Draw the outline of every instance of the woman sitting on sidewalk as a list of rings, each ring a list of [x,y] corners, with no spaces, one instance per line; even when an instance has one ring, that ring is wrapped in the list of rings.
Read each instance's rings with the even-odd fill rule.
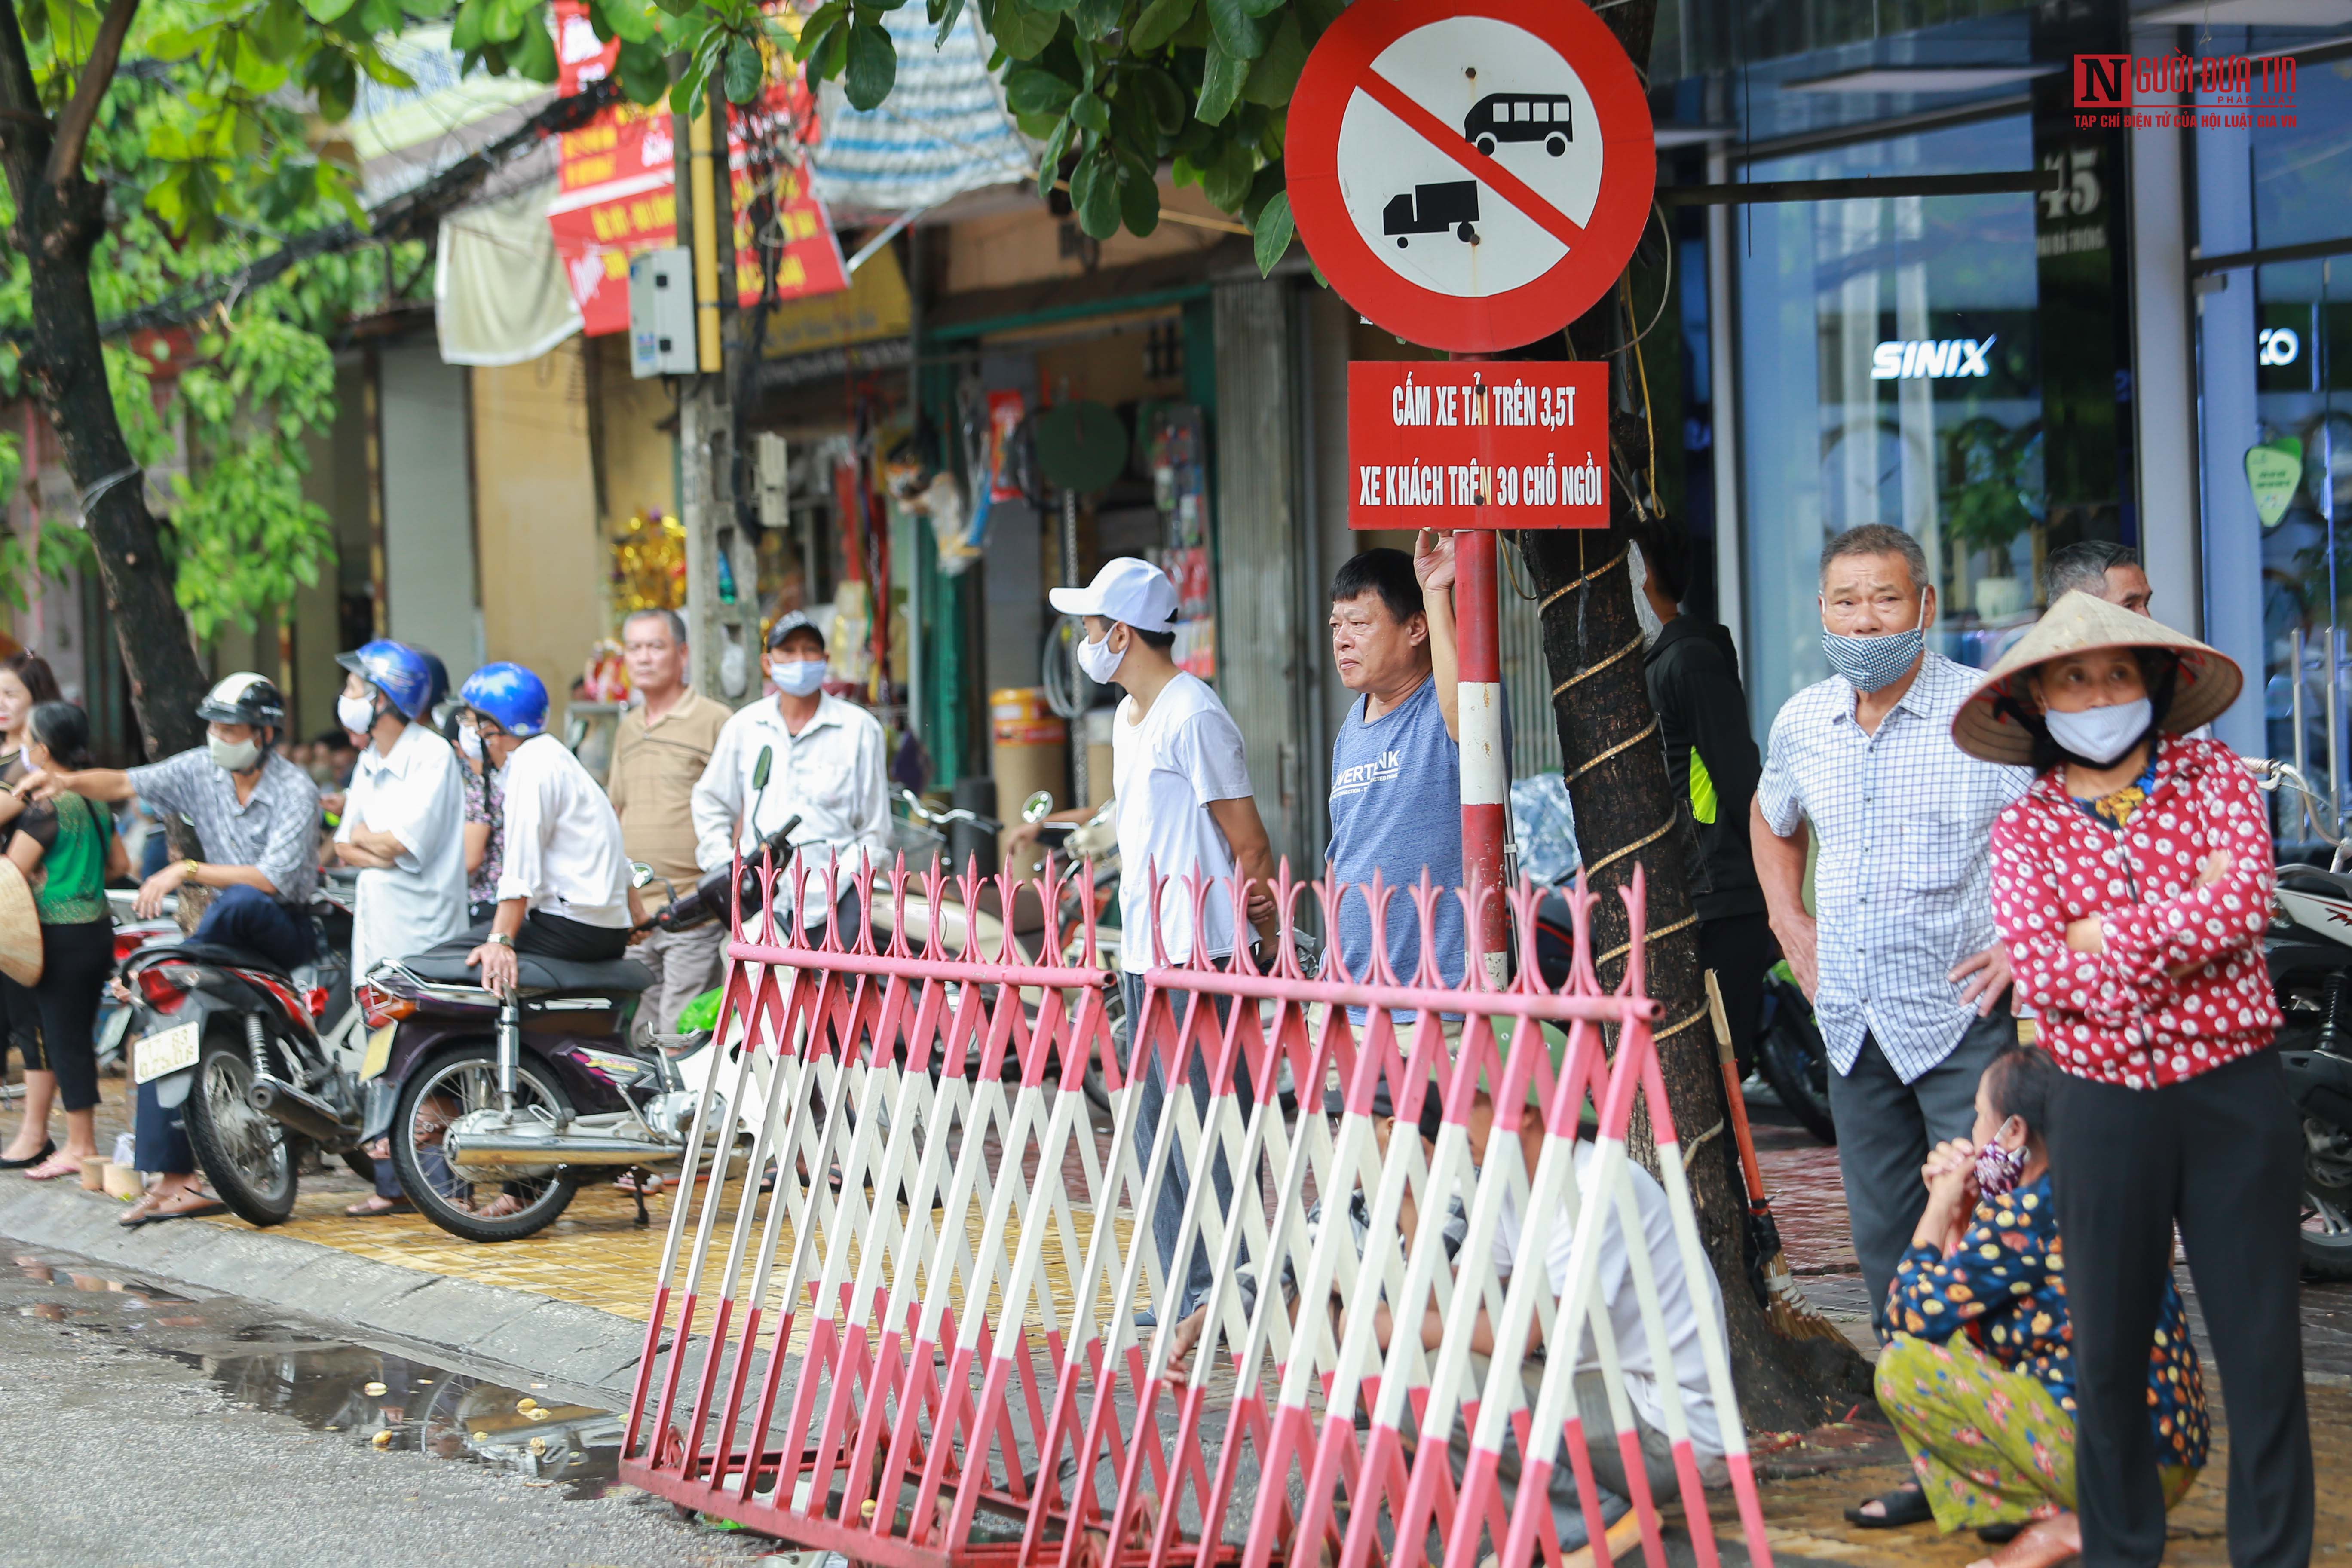
[[[1913,1522],[1930,1514],[1945,1532],[1971,1527],[1998,1541],[2021,1523],[2027,1527],[1989,1561],[1992,1568],[2046,1568],[2082,1551],[2075,1505],[2075,1379],[2060,1236],[2042,1132],[2059,1071],[2039,1047],[2012,1046],[1996,1056],[1980,1079],[1973,1138],[1940,1144],[1923,1171],[1930,1198],[1890,1290],[1887,1321],[1897,1329],[1877,1361],[1875,1394],[1911,1457],[1922,1489],[1893,1492],[1867,1523]],[[2186,1494],[2206,1460],[2209,1432],[2200,1366],[2178,1290],[2167,1278],[2147,1379],[2148,1410],[2167,1509]]]

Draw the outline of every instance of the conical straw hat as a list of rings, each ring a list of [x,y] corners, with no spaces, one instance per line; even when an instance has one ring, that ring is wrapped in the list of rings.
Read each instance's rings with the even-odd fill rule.
[[[38,984],[45,964],[42,937],[32,890],[19,868],[4,856],[0,856],[0,973],[20,984],[29,987]]]
[[[1995,665],[1974,694],[1958,710],[1951,725],[1955,743],[1970,754],[1995,763],[2031,765],[2033,736],[2013,715],[2001,708],[2001,698],[2030,708],[2022,675],[2048,660],[2098,649],[2122,647],[2163,649],[2179,658],[2179,668],[2170,704],[2158,725],[2164,733],[2183,734],[2209,722],[2229,707],[2242,690],[2242,676],[2237,664],[2223,654],[2165,625],[2078,590],[2064,595]]]

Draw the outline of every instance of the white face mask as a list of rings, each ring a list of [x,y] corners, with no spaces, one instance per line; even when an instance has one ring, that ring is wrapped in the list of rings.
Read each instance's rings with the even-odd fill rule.
[[[1124,658],[1124,650],[1113,651],[1106,639],[1080,641],[1076,651],[1076,659],[1081,670],[1092,680],[1098,684],[1111,684]]]
[[[817,691],[823,684],[828,667],[824,660],[794,660],[772,662],[770,668],[771,677],[781,690],[797,697],[804,697]]]
[[[481,761],[485,754],[482,737],[477,729],[470,727],[460,727],[458,733],[458,747],[463,755],[472,761]]]
[[[2127,702],[2074,712],[2048,710],[2043,716],[2053,740],[2063,749],[2096,765],[2105,766],[2124,755],[2148,728],[2152,721],[2152,700],[2146,697]]]
[[[337,720],[347,731],[365,735],[371,731],[376,716],[372,699],[346,694],[337,700]]]
[[[250,739],[236,742],[226,742],[215,736],[207,735],[207,749],[210,759],[215,765],[233,773],[242,773],[254,767],[260,758],[259,746]]]

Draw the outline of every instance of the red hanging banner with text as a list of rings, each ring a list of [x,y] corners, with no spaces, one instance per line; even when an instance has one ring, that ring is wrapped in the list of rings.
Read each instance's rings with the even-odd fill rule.
[[[560,140],[558,192],[548,211],[558,253],[589,337],[627,329],[627,262],[637,252],[676,243],[672,119],[665,103],[647,108],[623,101]],[[778,266],[777,294],[781,301],[846,289],[847,270],[824,207],[809,184],[806,168],[784,162],[776,171],[774,225],[785,245]],[[755,305],[761,292],[761,267],[748,214],[753,192],[744,133],[790,143],[794,125],[814,124],[811,97],[798,74],[769,89],[754,110],[739,114],[730,142],[739,301]],[[568,95],[610,73],[619,45],[599,41],[581,0],[556,0],[561,93]]]
[[[1609,521],[1606,366],[1594,362],[1359,362],[1349,365],[1349,526],[1354,529],[1436,528],[1448,529],[1605,528]]]

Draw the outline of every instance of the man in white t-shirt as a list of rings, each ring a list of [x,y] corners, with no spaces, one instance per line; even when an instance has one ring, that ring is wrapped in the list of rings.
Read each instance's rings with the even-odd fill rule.
[[[1236,874],[1251,881],[1247,915],[1269,937],[1276,925],[1270,885],[1276,874],[1269,841],[1255,805],[1240,731],[1209,684],[1176,667],[1171,655],[1180,601],[1174,586],[1160,569],[1138,558],[1109,561],[1087,588],[1056,588],[1049,595],[1055,610],[1084,618],[1088,635],[1076,655],[1089,679],[1126,689],[1112,726],[1117,833],[1121,862],[1122,984],[1129,1025],[1141,1015],[1144,973],[1155,961],[1150,927],[1151,875],[1163,879],[1159,926],[1165,962],[1176,965],[1191,959],[1196,943],[1212,961],[1228,961],[1236,946],[1231,889]],[[1203,1300],[1213,1275],[1206,1247],[1197,1242],[1180,1286],[1172,1266],[1189,1184],[1181,1163],[1164,1179],[1151,1221],[1154,1237],[1181,1321]],[[1139,1156],[1148,1158],[1157,1134],[1165,1088],[1155,1067],[1145,1079],[1139,1138]],[[1187,1067],[1197,1103],[1205,1112],[1209,1093],[1208,1064],[1195,1052]],[[1192,877],[1209,885],[1202,931],[1193,931]],[[1221,1156],[1213,1173],[1220,1205],[1230,1204],[1231,1175]],[[1251,1103],[1250,1084],[1238,1075],[1234,1085],[1245,1116]]]

